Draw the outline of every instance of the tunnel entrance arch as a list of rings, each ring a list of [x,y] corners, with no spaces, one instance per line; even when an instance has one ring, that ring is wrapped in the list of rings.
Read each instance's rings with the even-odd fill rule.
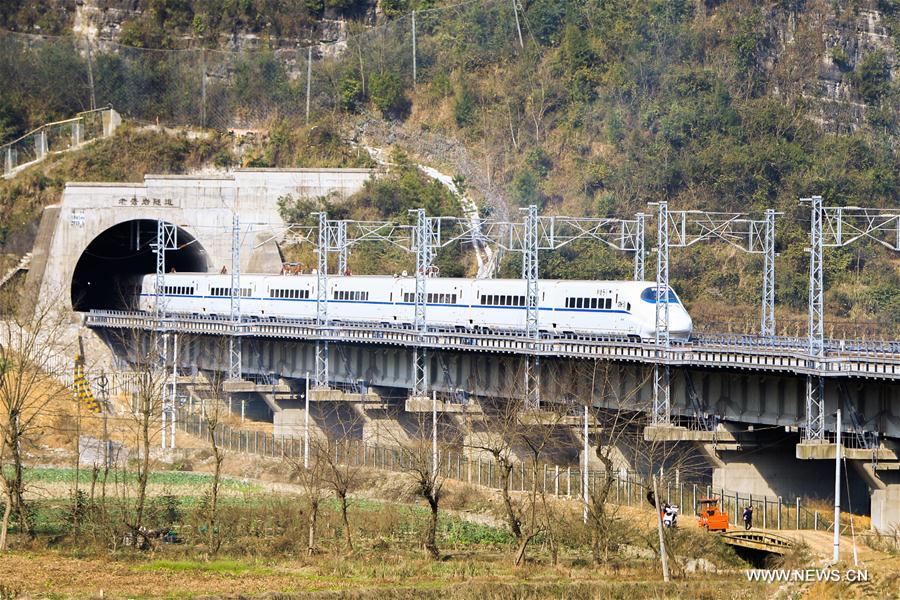
[[[107,229],[94,238],[81,254],[74,270],[71,285],[71,300],[74,311],[85,312],[95,309],[116,310],[136,310],[142,276],[156,272],[156,258],[152,245],[156,243],[157,221],[150,219],[139,219],[122,222]],[[206,251],[196,239],[180,227],[176,227],[176,250],[165,252],[166,270],[178,272],[208,272],[209,258]]]

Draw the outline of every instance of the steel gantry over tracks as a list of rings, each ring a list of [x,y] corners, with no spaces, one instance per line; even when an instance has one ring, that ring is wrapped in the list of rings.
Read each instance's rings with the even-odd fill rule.
[[[231,336],[230,378],[241,377],[240,338],[266,337],[316,342],[315,386],[327,388],[329,344],[352,342],[401,345],[414,349],[414,395],[427,395],[427,352],[436,349],[518,354],[527,359],[525,393],[532,407],[539,404],[538,360],[547,356],[631,361],[652,364],[656,372],[652,421],[656,426],[669,424],[671,416],[668,369],[672,366],[717,367],[802,374],[808,377],[805,439],[824,440],[824,416],[821,389],[823,377],[856,377],[892,380],[900,377],[900,344],[824,340],[822,259],[824,247],[844,245],[868,237],[892,249],[900,250],[900,211],[823,207],[820,197],[812,197],[809,327],[808,339],[775,336],[775,211],[767,210],[759,220],[745,214],[696,211],[670,211],[666,202],[655,203],[656,255],[656,335],[651,342],[588,336],[560,336],[539,329],[539,252],[559,249],[582,239],[634,254],[634,279],[644,280],[648,214],[638,213],[634,219],[539,216],[534,205],[524,210],[522,221],[483,220],[455,217],[428,216],[423,209],[413,210],[409,224],[375,221],[329,220],[324,213],[317,214],[317,224],[239,224],[236,218],[232,229],[231,314],[220,318],[169,314],[162,303],[153,315],[124,311],[92,311],[86,321],[92,327],[126,328]],[[660,301],[668,293],[670,250],[713,241],[724,242],[748,253],[763,255],[763,264],[759,336],[703,336],[684,344],[669,338],[668,303]],[[514,252],[522,254],[522,278],[526,280],[526,325],[523,331],[480,333],[443,330],[427,323],[427,280],[437,275],[433,261],[438,251],[451,245],[468,243],[493,247],[498,252]],[[338,274],[349,274],[348,259],[352,250],[367,243],[387,244],[415,255],[415,324],[410,328],[343,322],[336,326],[329,322],[327,288],[330,253],[337,253]],[[318,289],[315,320],[254,320],[241,314],[240,257],[241,238],[256,228],[285,243],[305,243],[315,245]],[[161,221],[158,233],[157,295],[165,284],[164,251],[174,249],[169,229]]]

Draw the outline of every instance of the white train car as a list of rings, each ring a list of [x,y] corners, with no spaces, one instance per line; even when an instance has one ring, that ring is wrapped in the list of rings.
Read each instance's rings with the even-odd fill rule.
[[[656,289],[655,282],[563,280],[538,280],[539,329],[558,334],[581,334],[623,336],[646,339],[653,338],[655,330]],[[526,325],[526,281],[519,279],[492,279],[428,278],[426,285],[426,314],[429,325],[471,330],[503,331],[524,329]],[[415,278],[383,276],[329,276],[327,280],[328,317],[331,322],[369,322],[405,326],[414,323],[415,301]],[[277,318],[312,319],[316,316],[316,275],[248,275],[241,275],[241,312],[245,317],[261,319]],[[172,312],[205,315],[229,315],[231,275],[196,273],[179,273],[165,275],[166,310]],[[673,339],[688,339],[691,333],[692,320],[673,290],[668,293],[670,333]],[[139,301],[140,310],[152,311],[156,300],[154,275],[143,278]]]

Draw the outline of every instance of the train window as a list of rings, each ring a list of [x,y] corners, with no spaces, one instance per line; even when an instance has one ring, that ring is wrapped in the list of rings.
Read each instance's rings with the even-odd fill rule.
[[[590,301],[590,308],[595,309],[597,308],[597,299],[595,298],[591,298]]]
[[[610,309],[612,308],[612,299],[610,298],[606,298],[605,301],[605,308]]]
[[[641,299],[647,302],[656,303],[657,295],[657,288],[655,287],[649,287],[643,290],[641,294]],[[665,292],[663,292],[664,300],[669,303],[678,303],[678,300],[673,290],[669,287],[667,298]]]
[[[581,298],[577,298],[576,301],[576,308],[580,308],[579,309],[583,307],[583,299]]]

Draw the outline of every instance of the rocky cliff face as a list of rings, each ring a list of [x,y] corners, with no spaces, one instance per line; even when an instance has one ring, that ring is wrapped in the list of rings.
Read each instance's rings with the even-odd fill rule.
[[[123,24],[142,15],[144,2],[140,0],[77,0],[72,16],[72,30],[77,35],[86,36],[101,43],[118,42]],[[331,43],[345,40],[347,36],[347,20],[333,9],[326,9],[322,17],[312,26],[304,28],[299,36],[274,38],[270,36],[252,32],[239,30],[219,34],[219,47],[224,50],[238,51],[243,50],[254,50],[274,44],[280,47],[290,47],[305,46],[317,43]],[[374,26],[377,12],[377,2],[373,0],[360,19],[365,23]],[[190,45],[192,37],[184,35],[184,46]]]
[[[819,0],[803,2],[800,9],[770,13],[771,38],[777,42],[769,51],[767,66],[771,71],[774,84],[773,93],[778,94],[789,92],[784,88],[794,84],[802,86],[801,96],[810,101],[812,112],[811,117],[821,123],[826,129],[837,132],[850,132],[865,122],[869,102],[860,94],[859,85],[854,83],[854,73],[858,73],[866,57],[878,52],[883,55],[890,78],[895,81],[900,72],[895,39],[887,25],[885,15],[878,0],[855,2]],[[791,82],[792,75],[797,79]]]

